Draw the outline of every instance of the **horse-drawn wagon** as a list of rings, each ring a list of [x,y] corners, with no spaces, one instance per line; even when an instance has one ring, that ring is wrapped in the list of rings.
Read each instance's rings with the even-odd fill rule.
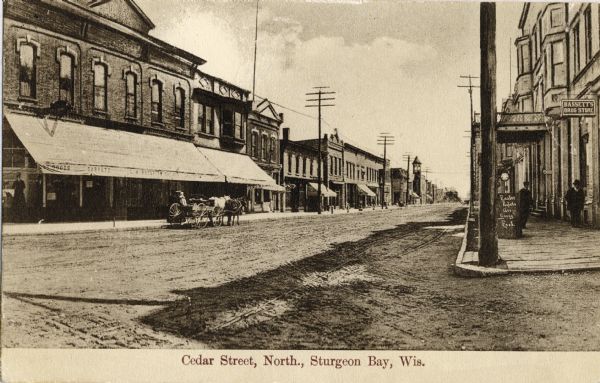
[[[221,226],[224,222],[224,216],[228,216],[228,225],[232,220],[232,216],[234,224],[236,216],[239,226],[239,215],[241,215],[245,206],[245,202],[242,198],[232,199],[228,197],[212,197],[207,199],[199,198],[190,198],[188,202],[182,192],[176,192],[177,196],[177,201],[172,203],[169,208],[167,220],[171,225],[176,225],[181,226],[185,225],[198,228],[204,228],[210,224],[213,226]]]

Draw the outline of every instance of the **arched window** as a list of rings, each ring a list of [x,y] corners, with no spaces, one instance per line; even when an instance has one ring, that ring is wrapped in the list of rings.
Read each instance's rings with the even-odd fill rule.
[[[251,155],[256,158],[258,158],[259,153],[258,148],[258,132],[254,131],[251,136]]]
[[[19,74],[20,96],[35,98],[36,96],[36,75],[37,67],[36,69],[37,47],[31,44],[21,44],[19,51],[20,67]]]
[[[185,128],[185,91],[181,87],[175,88],[175,115],[178,120],[178,126],[181,128]]]
[[[107,90],[106,86],[107,80],[107,68],[105,64],[100,63],[96,63],[93,68],[94,78],[94,91],[93,95],[94,101],[94,109],[98,111],[107,111]]]
[[[305,157],[303,157],[302,162],[302,173],[304,177],[306,175],[307,167],[307,158]]]
[[[154,79],[151,83],[151,122],[156,123],[162,123],[162,83],[158,80]]]
[[[73,105],[74,89],[74,59],[72,55],[64,53],[61,53],[59,59],[59,99],[67,102]]]
[[[125,76],[126,86],[126,117],[137,118],[137,75],[132,72],[127,72]]]

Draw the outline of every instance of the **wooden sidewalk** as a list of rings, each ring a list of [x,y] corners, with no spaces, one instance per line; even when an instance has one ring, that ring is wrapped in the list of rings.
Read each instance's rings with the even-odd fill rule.
[[[519,239],[499,239],[499,256],[505,261],[510,272],[530,272],[593,269],[600,269],[600,231],[586,228],[573,228],[569,223],[557,220],[545,220],[531,216],[527,228],[523,230],[523,237]]]

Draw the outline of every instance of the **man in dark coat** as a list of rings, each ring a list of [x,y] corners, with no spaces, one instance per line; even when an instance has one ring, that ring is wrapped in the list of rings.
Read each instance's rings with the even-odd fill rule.
[[[581,227],[581,213],[583,209],[585,201],[585,194],[578,179],[573,182],[573,186],[569,189],[565,196],[567,207],[570,213],[571,221],[572,226],[577,227]]]
[[[25,191],[25,182],[21,178],[21,173],[16,173],[16,179],[13,184],[14,193],[13,204],[13,208],[15,220],[21,221],[25,215],[26,203],[24,191]]]
[[[529,182],[523,182],[523,188],[519,191],[518,196],[519,215],[520,223],[520,228],[526,228],[526,224],[529,216],[532,205],[532,197],[531,193],[529,189]]]

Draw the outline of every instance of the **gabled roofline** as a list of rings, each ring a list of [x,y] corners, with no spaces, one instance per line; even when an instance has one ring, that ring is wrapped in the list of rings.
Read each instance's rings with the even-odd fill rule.
[[[147,15],[143,11],[137,4],[134,0],[126,0],[127,2],[131,4],[134,9],[144,20],[149,27],[150,25],[150,29],[154,29],[155,25]]]

